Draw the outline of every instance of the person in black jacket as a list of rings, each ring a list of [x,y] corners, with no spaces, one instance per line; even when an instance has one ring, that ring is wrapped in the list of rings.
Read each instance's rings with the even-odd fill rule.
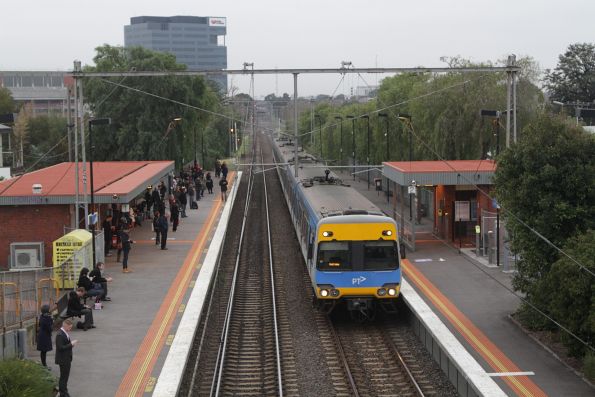
[[[84,288],[80,287],[75,291],[70,291],[69,296],[67,310],[67,315],[70,317],[80,316],[84,316],[85,319],[83,327],[84,331],[85,331],[91,328],[95,328],[93,320],[93,316],[92,311],[88,306],[84,305],[79,300],[84,296],[85,292]]]
[[[131,245],[135,242],[134,241],[130,239],[129,232],[129,230],[126,226],[121,232],[120,237],[121,243],[122,241],[123,253],[123,263],[122,261],[123,269],[123,273],[128,273],[132,271],[128,269],[128,259],[129,253],[131,249]]]
[[[46,304],[41,306],[41,314],[39,318],[39,329],[37,337],[37,349],[40,353],[41,362],[44,367],[47,367],[46,358],[47,352],[52,350],[52,341],[51,337],[52,333],[53,321],[50,311],[50,306]]]
[[[108,214],[102,224],[102,227],[104,231],[104,250],[105,256],[111,256],[110,250],[112,242],[112,233],[114,228],[112,225],[112,216]]]
[[[186,213],[187,199],[187,193],[186,189],[183,185],[180,189],[179,202],[180,206],[179,206],[181,214],[182,219],[183,218],[187,217]]]
[[[101,295],[101,300],[108,301],[112,299],[107,296],[108,292],[107,284],[112,281],[112,278],[104,276],[104,262],[98,262],[95,269],[92,270],[89,275],[94,285],[97,284],[101,285],[103,291],[103,295]]]
[[[60,397],[70,397],[67,386],[72,360],[72,349],[79,342],[76,340],[71,340],[69,335],[73,324],[71,320],[67,319],[63,321],[61,329],[56,333],[56,348],[55,363],[59,366],[60,370],[59,387]]]
[[[80,272],[78,281],[77,286],[85,289],[86,293],[85,293],[87,297],[95,297],[99,296],[101,298],[104,294],[103,290],[100,283],[94,284],[88,276],[89,272],[89,268],[83,267]]]
[[[178,205],[177,201],[173,200],[170,206],[172,229],[173,232],[176,232],[178,224],[179,224],[179,216],[180,208]]]
[[[157,222],[158,226],[161,236],[161,249],[163,250],[167,250],[166,243],[167,243],[168,223],[167,219],[163,213],[161,213]]]

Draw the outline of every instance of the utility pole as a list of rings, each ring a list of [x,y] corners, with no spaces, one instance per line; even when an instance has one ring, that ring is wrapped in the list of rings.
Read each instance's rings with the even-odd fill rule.
[[[75,228],[78,229],[80,228],[80,219],[79,215],[80,199],[79,186],[80,180],[78,158],[79,160],[78,152],[78,148],[79,114],[80,112],[78,100],[78,89],[79,79],[75,77],[74,80],[74,140],[74,155],[75,177]],[[74,72],[81,72],[81,61],[74,61]]]
[[[299,137],[298,137],[297,106],[297,102],[298,94],[297,89],[298,85],[297,81],[298,77],[298,73],[293,73],[294,85],[294,141],[295,139],[294,146],[294,175],[297,180],[298,174],[299,160],[298,155]]]

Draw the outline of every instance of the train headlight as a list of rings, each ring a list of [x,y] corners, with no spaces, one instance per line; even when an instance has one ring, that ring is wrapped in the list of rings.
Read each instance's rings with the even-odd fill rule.
[[[386,295],[386,291],[387,292],[385,288],[379,288],[377,292],[378,296],[382,296]]]
[[[395,296],[396,294],[396,289],[394,288],[389,288],[388,291],[388,295],[391,296]]]
[[[338,297],[339,295],[339,290],[335,289],[332,289],[330,292],[331,296],[334,297]]]
[[[329,231],[325,231],[322,233],[323,237],[331,237],[333,236],[333,232]]]
[[[321,289],[320,291],[320,295],[323,297],[327,297],[329,295],[329,291],[326,289]]]
[[[393,234],[392,230],[384,230],[383,232],[382,230],[382,235],[385,236],[391,236]]]

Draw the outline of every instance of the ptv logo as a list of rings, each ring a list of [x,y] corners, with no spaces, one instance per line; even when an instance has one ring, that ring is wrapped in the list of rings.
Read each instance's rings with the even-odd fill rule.
[[[360,276],[356,278],[352,278],[352,285],[359,285],[363,283],[363,282],[367,280],[364,276]]]

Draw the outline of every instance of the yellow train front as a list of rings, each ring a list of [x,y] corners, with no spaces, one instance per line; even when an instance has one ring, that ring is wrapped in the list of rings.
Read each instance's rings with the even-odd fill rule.
[[[326,311],[332,310],[337,304],[343,302],[354,317],[360,319],[372,318],[378,308],[392,313],[396,308],[396,301],[400,291],[401,277],[400,259],[396,225],[393,219],[382,215],[359,210],[345,210],[320,219],[317,226],[316,240],[308,260],[309,271],[316,297],[316,305]]]

